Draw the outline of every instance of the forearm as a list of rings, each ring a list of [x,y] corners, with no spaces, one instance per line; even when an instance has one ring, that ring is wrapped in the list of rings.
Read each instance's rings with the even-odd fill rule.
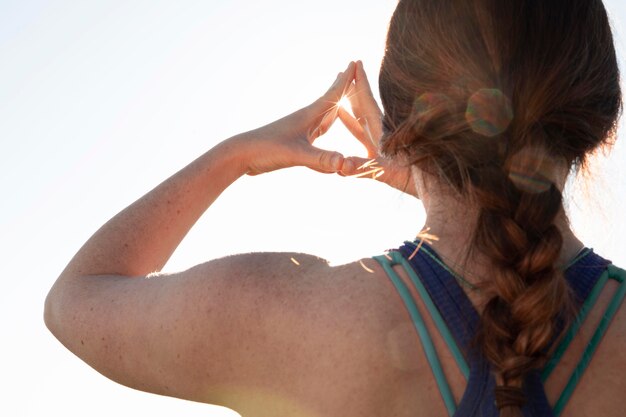
[[[354,63],[350,63],[345,72],[340,73],[330,89],[315,102],[270,124],[224,141],[188,165],[111,219],[90,238],[69,263],[61,276],[110,275],[137,276],[157,271],[161,269],[192,226],[204,212],[229,185],[245,173],[258,174],[295,166],[305,166],[323,172],[338,172],[343,162],[343,156],[339,153],[312,147],[313,141],[329,128],[334,121],[336,105],[347,89],[353,78]]]
[[[239,136],[224,141],[195,160],[119,213],[105,224],[84,244],[65,269],[62,276],[76,276],[108,274],[131,276],[143,275],[161,270],[176,248],[197,220],[225,189],[246,172],[243,144]]]

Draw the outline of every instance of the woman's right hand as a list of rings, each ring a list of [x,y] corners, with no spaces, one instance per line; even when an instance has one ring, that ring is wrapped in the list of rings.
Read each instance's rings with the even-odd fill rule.
[[[410,168],[400,166],[391,161],[380,156],[379,151],[379,143],[382,136],[382,113],[374,97],[361,61],[357,61],[356,65],[354,83],[348,91],[346,95],[350,103],[354,116],[340,106],[338,110],[338,117],[352,134],[367,150],[368,158],[352,157],[345,158],[340,174],[346,176],[357,176],[365,178],[373,178],[383,182],[399,190],[417,197],[414,184],[411,175]]]

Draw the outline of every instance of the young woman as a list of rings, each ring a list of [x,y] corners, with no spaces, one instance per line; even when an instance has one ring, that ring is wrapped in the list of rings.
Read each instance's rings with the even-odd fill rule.
[[[47,297],[45,319],[55,336],[88,364],[115,381],[140,390],[230,407],[245,416],[555,416],[622,416],[626,407],[620,397],[626,389],[626,357],[622,349],[626,333],[626,312],[621,308],[626,274],[583,245],[571,232],[563,207],[562,190],[569,172],[584,168],[587,156],[613,139],[621,106],[619,76],[609,22],[601,0],[534,1],[530,0],[401,0],[392,18],[380,78],[384,114],[374,100],[361,62],[351,63],[324,95],[308,106],[274,123],[223,141],[111,219],[87,241],[66,267]],[[225,189],[243,174],[254,175],[295,166],[305,166],[324,173],[356,174],[365,172],[422,199],[428,216],[421,237],[381,256],[332,268],[316,257],[297,254],[298,266],[283,254],[266,253],[237,255],[204,263],[186,271],[168,275],[156,275],[194,223]],[[338,117],[367,148],[373,162],[315,148],[313,143]],[[346,93],[351,101],[355,118],[336,105]]]

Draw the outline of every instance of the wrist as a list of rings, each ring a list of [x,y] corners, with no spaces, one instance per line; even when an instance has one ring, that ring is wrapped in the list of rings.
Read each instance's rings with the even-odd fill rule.
[[[222,159],[235,171],[238,176],[242,176],[248,173],[253,160],[254,153],[251,149],[251,142],[248,133],[242,133],[227,139],[215,146],[214,150],[220,153],[220,159]]]

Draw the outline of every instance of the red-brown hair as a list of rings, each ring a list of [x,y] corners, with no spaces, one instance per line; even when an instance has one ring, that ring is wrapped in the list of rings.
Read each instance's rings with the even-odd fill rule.
[[[544,365],[551,341],[556,337],[555,319],[564,316],[572,302],[561,268],[555,264],[562,248],[562,236],[555,224],[556,217],[563,209],[561,193],[550,170],[552,165],[565,164],[571,168],[581,168],[591,152],[613,140],[621,106],[619,72],[608,18],[601,0],[400,0],[390,24],[385,55],[379,78],[380,91],[384,109],[382,153],[406,161],[439,178],[461,197],[480,208],[471,249],[487,256],[493,264],[493,274],[485,279],[482,289],[488,297],[481,319],[481,329],[476,340],[501,381],[500,396],[522,387],[526,373]],[[500,416],[520,416],[523,399],[511,400],[504,398]]]

